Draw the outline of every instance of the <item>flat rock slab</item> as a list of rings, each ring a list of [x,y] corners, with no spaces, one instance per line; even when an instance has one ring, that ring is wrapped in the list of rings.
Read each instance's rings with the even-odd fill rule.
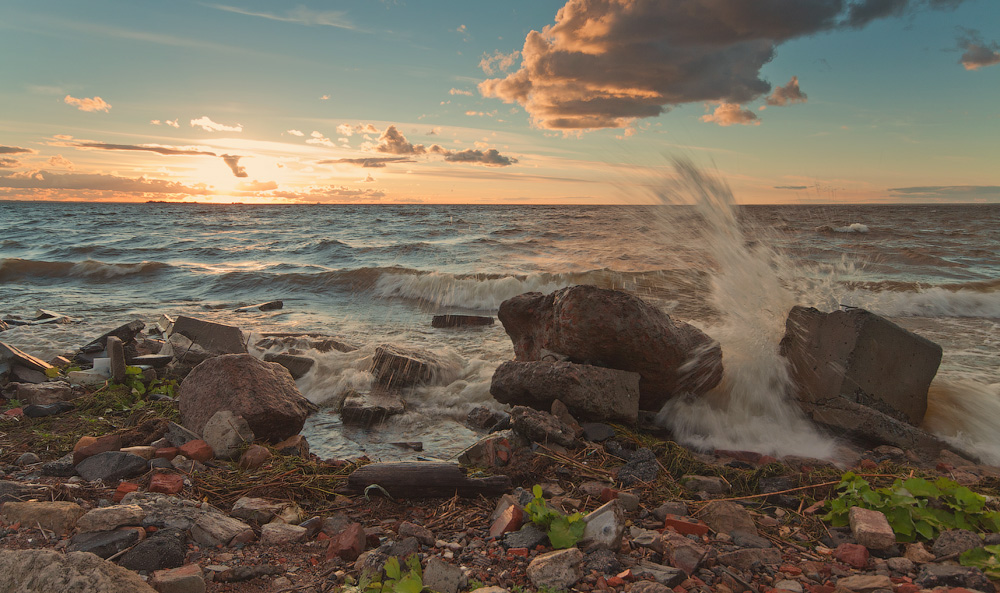
[[[402,414],[406,408],[405,402],[397,393],[393,393],[382,390],[377,390],[367,394],[357,394],[349,395],[343,402],[340,413],[341,419],[345,424],[367,426],[381,422],[392,416]]]
[[[277,363],[286,368],[295,380],[304,376],[311,370],[315,363],[314,359],[308,357],[282,353],[277,354],[273,353],[266,353],[264,356],[264,361]]]
[[[434,383],[443,373],[443,367],[434,354],[422,348],[393,344],[383,344],[376,347],[371,369],[376,384],[388,388],[405,388],[425,384]]]
[[[85,591],[89,593],[157,593],[154,589],[144,582],[137,574],[91,554],[82,552],[71,552],[64,554],[48,550],[6,550],[0,556],[0,575],[4,576],[4,583],[16,584],[17,588],[11,591],[38,592]]]
[[[139,540],[139,531],[134,529],[103,531],[77,534],[70,539],[67,551],[72,552],[88,552],[106,559],[128,548]]]
[[[638,416],[640,374],[632,372],[567,362],[533,362],[508,361],[501,364],[492,377],[490,392],[498,402],[513,405],[524,405],[548,411],[555,400],[561,401],[575,418],[587,420],[635,423]]]
[[[138,476],[146,472],[148,468],[148,461],[137,455],[120,451],[107,451],[87,458],[77,464],[76,471],[82,478],[88,481],[102,480],[106,483]]]
[[[0,509],[0,518],[8,525],[18,523],[30,528],[40,527],[61,535],[68,533],[74,529],[79,518],[87,512],[76,503],[63,501],[41,502],[29,501],[27,502],[6,502]]]
[[[74,399],[79,396],[79,393],[75,392],[69,383],[62,381],[54,381],[45,383],[33,384],[27,384],[21,383],[17,385],[16,398],[24,404],[35,405],[46,405]]]
[[[264,312],[274,310],[279,310],[283,308],[283,301],[279,300],[267,302],[235,309],[235,312],[249,312],[256,310]]]
[[[245,339],[241,330],[237,327],[215,323],[195,318],[179,315],[170,328],[169,334],[179,334],[209,352],[217,354],[237,354],[246,352]]]

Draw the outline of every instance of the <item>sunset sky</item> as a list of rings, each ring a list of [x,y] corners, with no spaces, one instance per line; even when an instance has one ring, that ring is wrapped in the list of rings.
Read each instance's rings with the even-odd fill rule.
[[[259,202],[612,203],[642,200],[661,182],[672,156],[688,157],[726,177],[741,203],[1000,202],[1000,2],[992,0],[545,0],[502,2],[387,0],[276,2],[245,0],[147,2],[7,0],[0,13],[0,199]]]

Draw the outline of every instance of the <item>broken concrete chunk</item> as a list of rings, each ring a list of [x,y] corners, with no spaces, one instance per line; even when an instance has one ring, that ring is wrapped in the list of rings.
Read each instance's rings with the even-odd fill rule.
[[[346,424],[367,426],[381,422],[391,416],[402,414],[405,410],[405,401],[397,394],[379,390],[366,394],[359,394],[355,393],[345,398],[340,412],[341,420]]]
[[[376,384],[389,388],[404,388],[433,382],[441,373],[442,367],[433,354],[423,349],[414,347],[389,344],[382,344],[376,348],[372,363],[371,371],[375,378]]]
[[[236,327],[185,316],[179,316],[169,329],[169,336],[178,334],[186,338],[196,345],[213,354],[239,354],[247,352],[242,331]]]
[[[279,354],[269,353],[264,354],[264,361],[277,363],[286,368],[290,373],[294,379],[299,379],[306,375],[315,364],[315,360],[304,356],[300,356],[282,353]]]
[[[11,366],[18,365],[26,368],[44,373],[48,369],[53,367],[48,363],[40,359],[30,355],[14,347],[0,341],[0,362],[6,362]]]

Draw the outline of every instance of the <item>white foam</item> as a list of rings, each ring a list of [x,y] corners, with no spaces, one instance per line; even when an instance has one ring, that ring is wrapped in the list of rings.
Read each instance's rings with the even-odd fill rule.
[[[573,284],[569,278],[544,274],[535,274],[522,277],[509,276],[497,278],[460,277],[445,273],[432,272],[425,274],[382,274],[377,280],[374,291],[376,295],[383,297],[395,297],[419,300],[441,306],[453,306],[486,311],[495,311],[503,301],[523,293],[535,291],[549,293]]]
[[[853,223],[847,226],[837,227],[833,228],[834,232],[845,233],[855,233],[864,234],[869,233],[870,229],[867,225],[860,223]]]
[[[973,290],[963,290],[953,291],[938,287],[932,287],[925,290],[901,292],[882,291],[878,292],[862,291],[853,291],[843,296],[841,302],[867,309],[884,316],[893,317],[919,316],[924,317],[973,317],[1000,318],[1000,291],[985,292]]]
[[[939,376],[932,384],[928,396],[928,408],[922,427],[961,449],[980,457],[983,462],[1000,466],[1000,441],[998,437],[1000,413],[1000,384],[986,384],[970,380],[954,379]]]

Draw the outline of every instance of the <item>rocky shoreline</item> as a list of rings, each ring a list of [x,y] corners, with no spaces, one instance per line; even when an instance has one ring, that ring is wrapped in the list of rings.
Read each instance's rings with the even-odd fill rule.
[[[547,296],[522,295],[500,309],[519,359],[494,377],[496,397],[513,405],[508,416],[482,407],[468,419],[484,438],[452,462],[372,463],[369,459],[323,460],[312,454],[298,430],[315,407],[297,393],[292,376],[309,372],[309,360],[292,349],[265,362],[249,353],[238,329],[189,318],[167,319],[151,333],[128,323],[52,364],[2,344],[4,404],[0,424],[0,592],[45,590],[194,592],[209,591],[419,592],[622,591],[641,593],[859,593],[965,589],[993,593],[998,549],[1000,469],[978,463],[923,437],[911,421],[923,413],[909,400],[844,399],[831,381],[808,391],[819,424],[836,427],[831,402],[857,413],[861,406],[878,411],[904,448],[866,432],[843,447],[838,462],[789,456],[779,459],[746,451],[691,452],[645,421],[665,389],[708,390],[721,374],[721,357],[708,338],[649,312],[622,292],[586,311],[595,294],[584,286]],[[437,380],[433,357],[404,345],[384,345],[375,358],[373,391],[346,395],[341,404],[357,423],[374,423],[405,408],[406,388]],[[650,377],[643,361],[653,350],[649,330],[624,329],[643,338],[634,357],[620,340],[605,352],[594,342],[610,332],[594,320],[623,319],[629,306],[633,317],[679,329],[678,370],[696,349],[710,362],[687,374],[657,367]],[[879,321],[850,312],[833,320],[859,335],[874,332],[898,347],[897,331]],[[806,311],[792,313],[797,322],[782,347],[790,356],[815,348],[800,328],[827,322]],[[899,511],[920,507],[936,509],[929,532],[918,519],[916,533],[901,534]],[[331,338],[271,336],[269,340],[307,340],[338,349],[352,347]],[[874,371],[847,364],[852,390]],[[590,330],[573,339],[559,324]],[[461,327],[475,327],[485,320],[448,320]],[[873,489],[853,499],[859,480]],[[900,494],[895,482],[924,491]],[[607,393],[619,394],[614,406],[600,399]],[[944,512],[963,513],[952,525]],[[972,563],[968,550],[983,550]]]

